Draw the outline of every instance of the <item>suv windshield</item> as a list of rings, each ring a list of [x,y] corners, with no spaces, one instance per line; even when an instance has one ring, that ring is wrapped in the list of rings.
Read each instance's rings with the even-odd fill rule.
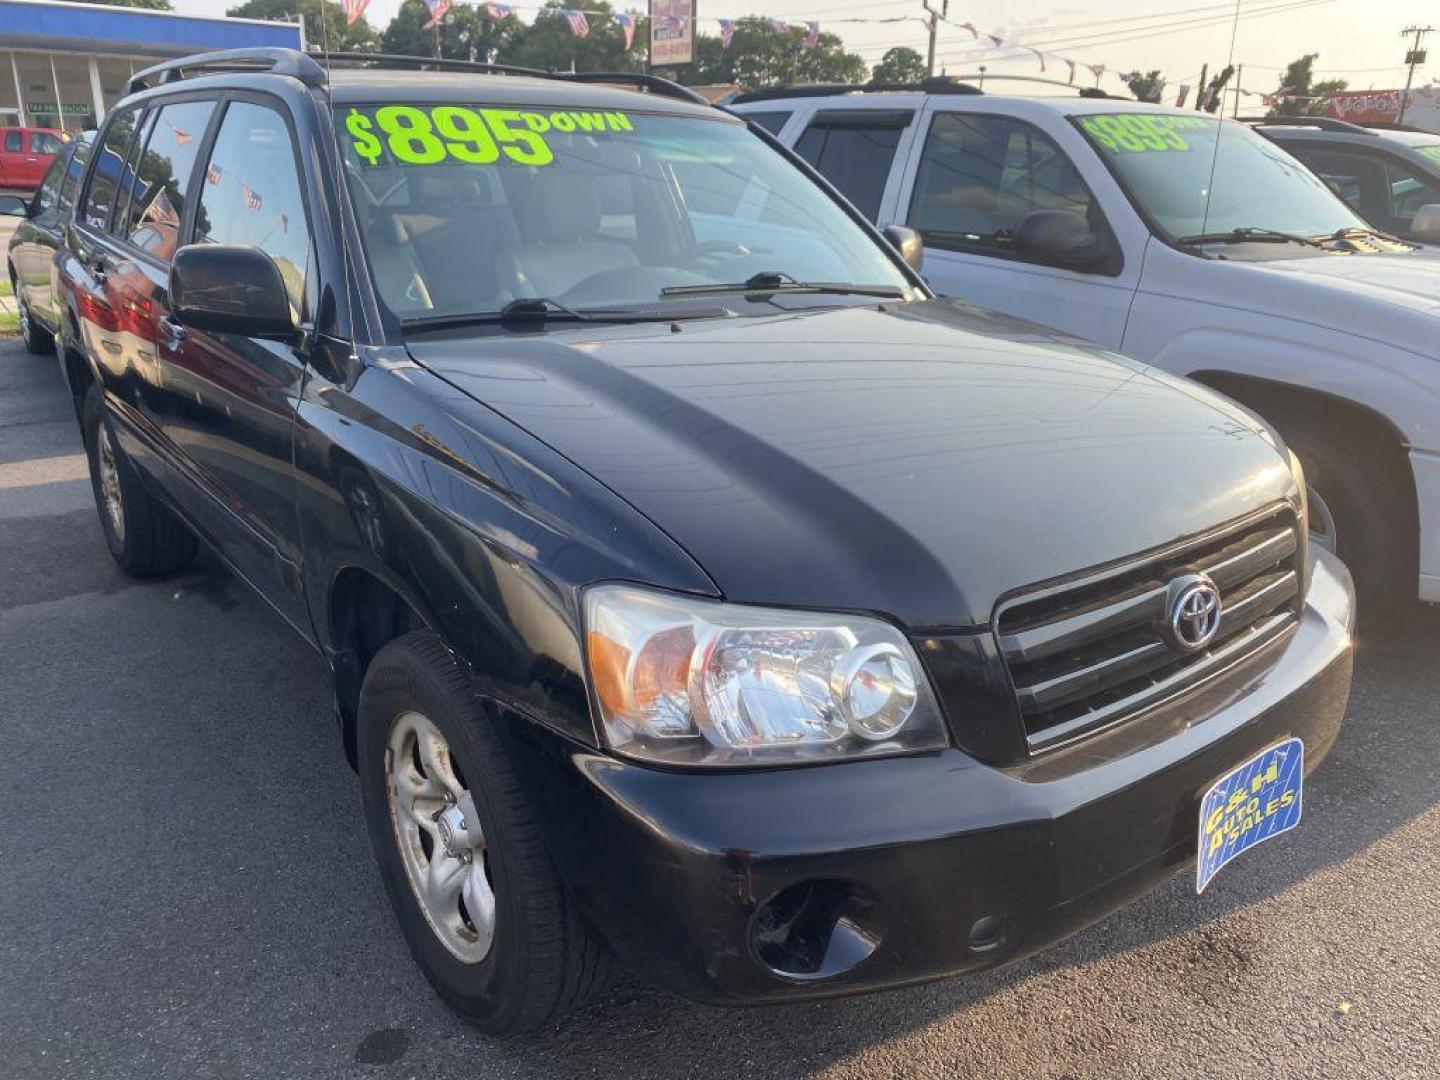
[[[1290,234],[1301,237],[1328,237],[1343,229],[1366,228],[1366,223],[1345,205],[1318,176],[1284,150],[1240,124],[1204,117],[1154,113],[1120,113],[1077,117],[1078,125],[1121,180],[1140,209],[1170,241],[1242,230]]]
[[[677,308],[702,301],[714,310],[716,293],[734,292],[741,301],[762,282],[776,291],[801,291],[797,285],[862,286],[908,295],[910,284],[891,257],[810,180],[741,124],[729,120],[622,112],[429,104],[347,106],[335,116],[339,141],[373,276],[384,301],[404,320],[494,315],[518,299],[543,298],[572,313],[605,308]],[[861,302],[858,295],[838,292],[836,302]]]

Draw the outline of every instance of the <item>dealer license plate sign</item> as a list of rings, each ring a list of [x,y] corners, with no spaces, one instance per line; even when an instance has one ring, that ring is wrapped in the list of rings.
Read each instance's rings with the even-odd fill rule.
[[[1296,827],[1301,821],[1304,747],[1300,738],[1292,738],[1264,750],[1215,782],[1201,801],[1196,889],[1200,894],[1223,867],[1247,849]]]

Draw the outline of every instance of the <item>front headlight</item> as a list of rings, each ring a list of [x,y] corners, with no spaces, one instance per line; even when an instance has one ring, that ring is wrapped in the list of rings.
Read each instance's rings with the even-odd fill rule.
[[[629,586],[606,585],[589,588],[584,597],[587,667],[591,689],[609,747],[629,756],[676,765],[749,766],[943,748],[948,742],[939,709],[913,649],[896,627],[872,618],[757,608],[695,599]]]

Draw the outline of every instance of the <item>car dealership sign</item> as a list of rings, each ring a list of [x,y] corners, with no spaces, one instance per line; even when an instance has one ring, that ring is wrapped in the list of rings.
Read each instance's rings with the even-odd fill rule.
[[[1394,123],[1399,115],[1403,90],[1336,92],[1330,100],[1326,115],[1362,125],[1372,123]],[[1440,87],[1422,87],[1411,91],[1404,123],[1440,133]]]
[[[652,67],[661,67],[688,64],[694,60],[695,0],[650,0],[650,63]]]

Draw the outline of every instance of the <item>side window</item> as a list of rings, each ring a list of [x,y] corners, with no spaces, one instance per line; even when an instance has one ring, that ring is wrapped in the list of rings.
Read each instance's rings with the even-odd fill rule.
[[[122,174],[138,116],[138,106],[113,112],[97,149],[93,154],[94,160],[80,218],[88,225],[100,229],[106,228],[117,194],[124,190],[122,186]]]
[[[1408,231],[1413,225],[1414,219],[1421,208],[1428,205],[1440,204],[1440,183],[1427,174],[1395,161],[1387,161],[1386,166],[1390,199],[1391,217],[1398,229]]]
[[[875,220],[880,210],[880,203],[902,133],[913,118],[913,111],[838,110],[817,113],[796,145],[795,150],[829,180],[869,219]]]
[[[296,311],[301,310],[310,245],[299,170],[287,124],[276,110],[247,102],[232,102],[226,110],[199,191],[200,202],[195,223],[195,241],[255,246],[267,253],[278,266]]]
[[[195,161],[215,103],[210,101],[193,101],[163,105],[152,122],[143,152],[135,158],[133,192],[123,219],[118,218],[112,232],[162,260],[168,260],[178,244],[179,232],[192,182]]]
[[[911,200],[908,223],[938,247],[948,243],[1002,252],[1008,248],[1009,236],[1022,218],[1036,210],[1066,210],[1089,216],[1093,197],[1072,162],[1052,140],[1028,123],[1001,116],[937,113],[925,142]]]
[[[22,148],[22,132],[12,129],[5,132],[4,149],[7,152],[18,153]]]
[[[59,195],[59,205],[61,212],[67,212],[75,203],[83,175],[91,153],[91,144],[77,141],[73,152],[66,162],[65,172]]]
[[[1384,163],[1377,158],[1303,144],[1287,144],[1283,147],[1297,157],[1323,180],[1327,186],[1361,216],[1381,227],[1389,227],[1389,201]]]
[[[64,144],[61,140],[46,132],[31,132],[31,152],[42,154],[58,154],[63,148]]]
[[[745,119],[754,123],[763,128],[772,134],[778,135],[791,115],[791,111],[768,111],[764,112],[751,112],[743,114]]]
[[[39,213],[47,213],[54,210],[58,204],[59,192],[64,166],[64,157],[57,157],[48,167],[34,196],[34,208]]]

